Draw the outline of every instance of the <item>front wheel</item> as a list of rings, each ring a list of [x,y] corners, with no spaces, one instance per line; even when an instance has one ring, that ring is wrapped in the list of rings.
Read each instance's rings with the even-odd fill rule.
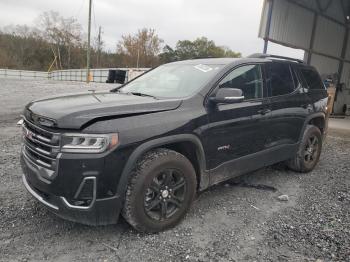
[[[168,229],[174,226],[183,218],[190,206],[194,198],[196,190],[196,176],[194,168],[188,159],[184,156],[175,151],[166,149],[155,149],[145,154],[137,163],[135,168],[132,173],[127,189],[126,197],[123,212],[123,216],[129,224],[133,226],[136,230],[146,232],[156,232]]]
[[[322,135],[318,127],[312,125],[308,125],[305,130],[297,152],[294,158],[293,158],[287,162],[288,167],[293,170],[298,172],[302,172],[304,173],[312,171],[316,165],[319,160],[322,148]]]

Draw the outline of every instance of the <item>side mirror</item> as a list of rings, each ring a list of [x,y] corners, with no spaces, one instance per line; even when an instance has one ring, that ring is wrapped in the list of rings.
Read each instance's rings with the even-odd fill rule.
[[[244,99],[243,92],[241,89],[231,88],[219,88],[215,96],[210,97],[210,101],[214,102],[215,103],[226,103],[226,104],[242,102]]]

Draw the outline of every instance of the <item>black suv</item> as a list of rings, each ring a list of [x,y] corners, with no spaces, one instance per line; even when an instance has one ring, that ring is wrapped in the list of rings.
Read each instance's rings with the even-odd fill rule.
[[[177,224],[187,212],[197,192],[236,176],[279,162],[285,161],[292,170],[303,172],[312,171],[320,156],[323,138],[326,132],[327,93],[318,73],[314,68],[298,60],[276,56],[257,54],[246,58],[237,59],[225,58],[198,59],[171,63],[160,66],[119,87],[107,92],[89,92],[42,99],[29,103],[25,108],[21,122],[23,129],[23,146],[21,152],[24,185],[31,194],[51,211],[63,218],[90,225],[102,225],[116,223],[120,214],[137,230],[151,232],[164,230]]]

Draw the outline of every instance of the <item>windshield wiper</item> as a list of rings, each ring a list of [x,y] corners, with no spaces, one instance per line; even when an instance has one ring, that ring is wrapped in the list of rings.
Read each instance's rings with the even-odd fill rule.
[[[126,82],[126,83],[120,85],[110,90],[110,92],[120,92],[120,90],[118,89],[120,89],[125,86],[125,85],[129,83],[130,82]]]
[[[157,99],[157,97],[147,94],[138,92],[129,92],[132,94],[138,96],[151,97],[155,99]]]

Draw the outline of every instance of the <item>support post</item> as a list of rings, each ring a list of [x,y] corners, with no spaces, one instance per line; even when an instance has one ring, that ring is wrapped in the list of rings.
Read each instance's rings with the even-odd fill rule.
[[[268,3],[269,6],[268,11],[267,23],[266,25],[264,41],[264,46],[263,53],[266,54],[267,52],[268,46],[268,42],[270,31],[272,15],[273,4],[273,0],[269,0]]]
[[[347,27],[345,32],[345,36],[344,37],[342,50],[341,57],[343,60],[340,61],[338,72],[339,82],[340,82],[342,75],[343,68],[344,64],[344,61],[347,50],[349,34],[349,28]]]
[[[315,37],[316,29],[318,18],[318,14],[316,11],[314,14],[313,25],[311,35],[309,48],[307,59],[307,61],[306,61],[308,65],[311,63],[312,52],[314,45],[314,41]]]
[[[88,25],[88,35],[87,52],[87,63],[86,78],[86,82],[89,83],[90,67],[90,45],[91,27],[91,12],[92,0],[89,0],[89,8]]]

